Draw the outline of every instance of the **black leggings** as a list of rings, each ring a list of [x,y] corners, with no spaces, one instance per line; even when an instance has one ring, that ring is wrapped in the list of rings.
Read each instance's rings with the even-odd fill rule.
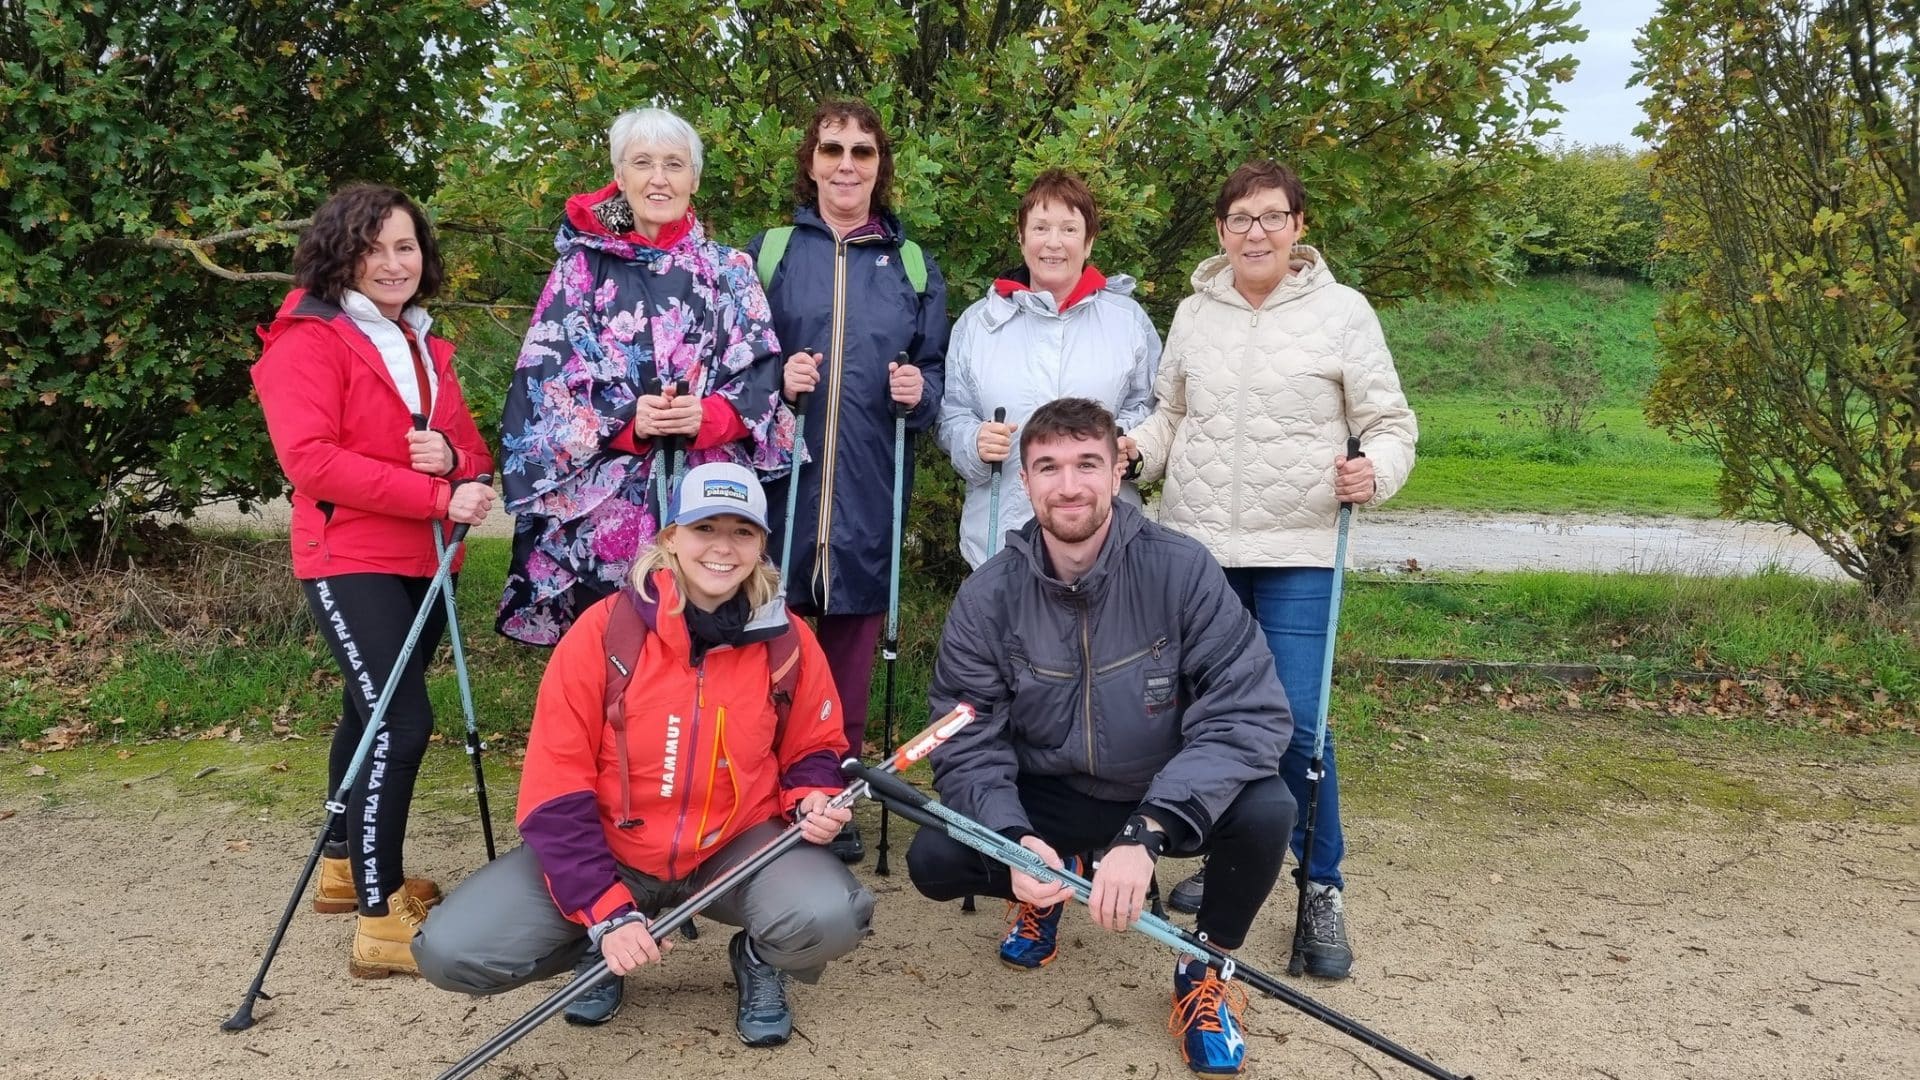
[[[369,753],[356,774],[343,814],[333,816],[327,840],[347,846],[362,915],[387,915],[386,896],[403,885],[402,850],[415,780],[434,727],[424,672],[445,627],[444,602],[436,592],[434,607],[402,674]],[[317,623],[345,678],[341,718],[330,749],[328,793],[336,792],[352,761],[429,584],[429,578],[363,573],[303,581],[302,587]]]
[[[1216,822],[1199,849],[1179,854],[1208,853],[1207,879],[1196,927],[1221,949],[1240,948],[1260,908],[1275,886],[1286,850],[1284,839],[1294,826],[1295,802],[1278,775],[1247,784]],[[1137,802],[1099,800],[1074,791],[1058,778],[1022,775],[1017,780],[1020,798],[1035,833],[1064,857],[1105,848],[1139,806]],[[1012,900],[1011,870],[936,830],[922,827],[907,852],[908,873],[915,888],[930,899],[945,901],[973,894]]]

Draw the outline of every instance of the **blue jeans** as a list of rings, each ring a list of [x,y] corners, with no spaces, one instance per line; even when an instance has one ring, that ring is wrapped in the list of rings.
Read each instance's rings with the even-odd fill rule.
[[[1300,809],[1289,847],[1307,868],[1308,880],[1345,889],[1339,868],[1344,852],[1332,731],[1328,729],[1323,751],[1324,777],[1321,783],[1312,855],[1302,856],[1309,793],[1306,777],[1313,755],[1319,708],[1332,580],[1331,568],[1301,567],[1225,569],[1229,584],[1258,622],[1274,655],[1276,670],[1294,718],[1293,737],[1282,758],[1280,773]]]

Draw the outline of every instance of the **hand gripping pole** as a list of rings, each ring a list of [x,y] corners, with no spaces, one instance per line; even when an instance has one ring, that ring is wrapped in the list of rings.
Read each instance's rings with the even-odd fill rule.
[[[444,1072],[437,1080],[456,1080],[467,1077],[612,974],[604,958]],[[667,913],[649,923],[648,928],[656,941],[663,941],[683,923],[803,841],[801,829],[796,823]],[[891,777],[927,755],[974,719],[974,709],[963,704],[924,730],[876,768],[864,769],[867,776]],[[868,790],[865,782],[855,781],[833,798],[829,805],[835,808],[849,807]]]
[[[920,825],[941,830],[957,842],[1039,880],[1066,884],[1084,905],[1091,894],[1091,881],[1067,870],[1050,866],[1036,853],[932,799],[890,773],[849,760],[842,772],[863,782],[874,797]],[[1133,924],[1133,928],[1181,953],[1200,956],[1225,979],[1238,979],[1267,995],[1436,1080],[1473,1080],[1472,1076],[1459,1076],[1229,955],[1198,935],[1146,911]]]

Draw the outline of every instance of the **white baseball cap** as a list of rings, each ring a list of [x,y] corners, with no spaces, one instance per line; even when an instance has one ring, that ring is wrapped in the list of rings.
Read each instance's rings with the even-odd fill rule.
[[[732,514],[752,522],[764,531],[770,531],[767,521],[767,500],[764,490],[752,470],[733,462],[710,462],[693,467],[682,477],[677,492],[672,524],[683,525],[722,514]]]

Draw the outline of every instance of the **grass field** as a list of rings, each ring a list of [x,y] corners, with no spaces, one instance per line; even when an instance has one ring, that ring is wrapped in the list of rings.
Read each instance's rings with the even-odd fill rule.
[[[1523,574],[1355,576],[1344,608],[1340,653],[1343,673],[1363,669],[1366,661],[1398,658],[1600,662],[1616,672],[1619,684],[1646,690],[1658,674],[1722,671],[1806,703],[1804,714],[1765,714],[1791,727],[1818,712],[1864,716],[1863,727],[1906,726],[1920,707],[1920,648],[1911,625],[1892,624],[1869,610],[1858,587],[1775,575],[1743,579],[1527,573]],[[312,735],[326,730],[339,712],[340,677],[309,627],[294,582],[283,573],[262,574],[243,597],[251,616],[233,618],[214,607],[202,612],[210,626],[254,625],[247,638],[231,631],[189,636],[129,628],[112,595],[98,601],[98,610],[43,609],[37,620],[7,627],[0,640],[7,656],[39,658],[40,668],[12,658],[0,687],[0,740],[42,740],[50,727],[88,736],[234,736],[280,731]],[[525,732],[547,652],[510,643],[491,631],[509,549],[504,539],[476,539],[458,597],[478,715],[483,734]],[[902,731],[917,730],[925,718],[925,694],[947,598],[910,581],[903,592],[897,696]],[[456,738],[463,726],[455,676],[444,646],[430,684],[442,732]],[[1441,690],[1390,690],[1364,685],[1357,676],[1341,680],[1342,709],[1370,712],[1406,694],[1431,696]],[[876,669],[871,707],[876,733],[884,708],[884,667]]]
[[[1711,517],[1720,514],[1715,492],[1718,462],[1702,448],[1680,444],[1646,424],[1640,404],[1657,368],[1653,323],[1659,294],[1647,284],[1614,278],[1574,275],[1528,279],[1486,301],[1410,303],[1381,313],[1383,326],[1421,429],[1418,466],[1393,506],[1481,511],[1629,513]]]

